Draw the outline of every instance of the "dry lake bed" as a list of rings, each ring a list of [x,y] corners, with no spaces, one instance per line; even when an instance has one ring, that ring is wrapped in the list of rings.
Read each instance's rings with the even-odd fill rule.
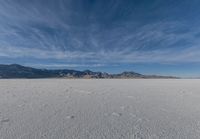
[[[26,79],[16,80],[0,80],[0,139],[200,139],[200,80],[166,79],[135,79],[131,80],[121,79],[102,79],[98,80],[92,79],[38,79],[30,80]]]

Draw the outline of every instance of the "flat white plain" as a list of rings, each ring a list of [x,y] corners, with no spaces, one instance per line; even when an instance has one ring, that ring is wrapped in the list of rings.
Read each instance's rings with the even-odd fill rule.
[[[26,79],[16,80],[0,80],[0,139],[173,139],[196,139],[200,138],[200,80],[166,79],[115,79],[102,79],[98,80],[92,79],[40,79],[30,80]]]

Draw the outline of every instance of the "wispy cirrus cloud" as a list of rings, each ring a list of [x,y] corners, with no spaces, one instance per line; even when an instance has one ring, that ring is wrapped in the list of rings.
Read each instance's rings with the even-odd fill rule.
[[[88,62],[103,64],[107,64],[122,63],[139,63],[137,62],[144,63],[171,63],[192,62],[200,62],[200,58],[199,60],[200,54],[199,47],[193,47],[181,50],[178,53],[174,51],[168,50],[163,51],[163,50],[141,51],[129,52],[129,50],[127,49],[123,51],[111,51],[107,52],[103,51],[99,51],[98,53],[94,52],[69,51],[62,52],[64,51],[51,51],[39,49],[31,48],[26,48],[0,47],[0,57],[19,58],[27,58],[31,57],[32,58],[44,60],[47,59],[64,60],[68,61],[71,60],[75,61],[79,63],[78,61],[84,60]]]

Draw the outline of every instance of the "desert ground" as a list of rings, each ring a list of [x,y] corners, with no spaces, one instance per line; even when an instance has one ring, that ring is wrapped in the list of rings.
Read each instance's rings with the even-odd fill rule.
[[[0,139],[200,139],[200,80],[190,79],[114,79],[40,79],[13,79],[11,80],[0,80]]]

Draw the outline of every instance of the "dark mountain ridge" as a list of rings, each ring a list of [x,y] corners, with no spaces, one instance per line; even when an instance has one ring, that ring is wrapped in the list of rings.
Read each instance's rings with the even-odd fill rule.
[[[0,64],[0,78],[2,79],[21,78],[176,78],[178,77],[166,76],[148,75],[143,75],[135,72],[129,71],[131,72],[124,72],[117,74],[110,74],[103,72],[94,72],[89,70],[81,71],[65,69],[57,70],[39,69],[34,68],[30,67],[26,67],[21,65],[15,64],[8,65]]]

